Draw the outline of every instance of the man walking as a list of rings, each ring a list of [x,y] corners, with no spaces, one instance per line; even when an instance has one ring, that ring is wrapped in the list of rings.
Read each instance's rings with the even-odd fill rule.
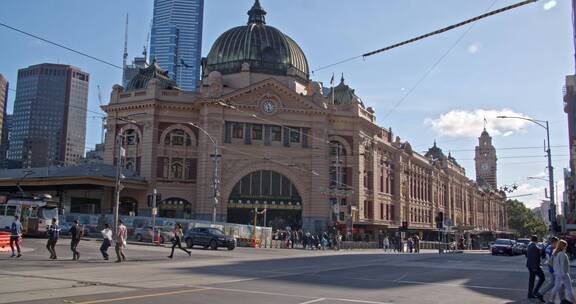
[[[545,280],[545,276],[541,268],[541,264],[542,252],[537,244],[539,238],[535,235],[531,237],[531,241],[527,248],[527,257],[526,266],[529,271],[529,277],[528,298],[537,298],[544,302],[543,297],[539,292],[540,288]],[[538,282],[534,288],[534,283],[536,275],[538,278]]]
[[[10,245],[12,253],[11,257],[15,257],[20,258],[21,256],[20,240],[22,235],[22,225],[20,221],[18,216],[15,216],[14,219],[13,223],[11,224],[11,228]],[[16,246],[18,255],[16,257],[15,252],[15,248]]]
[[[77,249],[78,246],[80,241],[82,228],[79,226],[79,222],[78,220],[74,220],[72,227],[70,228],[71,242],[71,250],[73,254],[73,260],[77,260],[80,258],[80,254]]]
[[[50,254],[50,259],[55,260],[57,259],[57,255],[55,249],[56,244],[59,238],[60,229],[57,223],[57,218],[53,218],[51,222],[51,224],[48,228],[48,239],[46,247]]]
[[[108,250],[111,245],[112,241],[112,231],[109,226],[108,224],[104,224],[104,228],[101,232],[103,240],[102,244],[100,248],[100,253],[101,251],[104,260],[108,260],[109,259]]]
[[[125,258],[124,250],[126,245],[127,233],[127,229],[122,220],[118,220],[118,228],[116,232],[116,235],[115,239],[116,239],[115,249],[117,257],[116,263],[118,263],[126,261],[126,256]]]

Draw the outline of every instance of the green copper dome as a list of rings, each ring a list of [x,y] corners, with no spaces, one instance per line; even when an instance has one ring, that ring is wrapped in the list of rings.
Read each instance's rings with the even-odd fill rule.
[[[249,17],[248,25],[230,29],[219,37],[214,44],[207,58],[205,70],[207,74],[213,71],[218,71],[223,74],[237,73],[242,71],[244,63],[248,63],[250,72],[280,75],[292,75],[305,80],[309,79],[309,69],[307,60],[303,52],[296,42],[276,28],[266,25],[265,18],[266,12],[261,6],[258,0],[248,13]]]
[[[138,74],[132,78],[125,89],[127,91],[132,91],[144,89],[148,88],[148,83],[153,79],[158,80],[159,86],[163,89],[172,89],[177,87],[177,83],[168,76],[168,71],[161,69],[154,58],[149,66],[144,68],[140,68]]]

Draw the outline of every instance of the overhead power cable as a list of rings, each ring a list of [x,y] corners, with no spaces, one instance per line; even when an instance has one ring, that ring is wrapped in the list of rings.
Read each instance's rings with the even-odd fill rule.
[[[357,56],[351,57],[332,64],[326,65],[314,70],[312,73],[314,73],[328,68],[337,65],[361,58],[365,58],[385,52],[398,47],[402,46],[437,35],[441,34],[448,31],[461,27],[468,24],[473,23],[485,18],[498,14],[532,3],[537,2],[537,0],[527,0],[521,2],[492,11],[486,13],[478,16],[444,28],[407,40],[373,51]]]
[[[84,52],[76,50],[45,38],[39,36],[25,31],[19,28],[13,27],[4,23],[0,22],[0,26],[4,27],[22,34],[42,41],[58,47],[80,55],[99,62],[119,69],[123,69],[122,67],[105,60],[96,57],[88,54]]]

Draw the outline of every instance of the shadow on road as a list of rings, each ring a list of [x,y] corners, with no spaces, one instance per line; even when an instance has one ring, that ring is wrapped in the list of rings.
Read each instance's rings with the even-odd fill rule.
[[[216,276],[230,276],[238,278],[239,283],[244,279],[258,279],[266,289],[266,282],[282,282],[281,286],[289,289],[291,284],[311,286],[320,288],[325,287],[364,290],[380,290],[412,287],[416,285],[429,286],[433,289],[442,290],[445,296],[448,289],[465,288],[475,293],[510,301],[519,301],[508,303],[532,303],[520,301],[526,293],[527,274],[518,271],[522,265],[519,260],[479,255],[441,256],[434,254],[403,255],[361,254],[351,254],[347,255],[334,255],[288,258],[254,261],[242,261],[224,265],[217,265],[182,268],[175,271]],[[270,284],[269,288],[274,288],[279,284]],[[518,268],[509,264],[513,262],[518,264]],[[481,261],[476,261],[479,256]]]

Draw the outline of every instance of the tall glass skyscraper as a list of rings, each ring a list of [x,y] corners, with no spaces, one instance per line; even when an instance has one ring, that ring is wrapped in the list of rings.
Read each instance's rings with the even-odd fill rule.
[[[11,130],[11,138],[7,155],[9,159],[20,163],[23,168],[40,167],[55,165],[67,166],[76,164],[84,154],[86,128],[89,75],[77,68],[68,65],[50,64],[41,64],[18,70],[17,88]]]
[[[175,80],[180,88],[186,91],[195,91],[200,77],[204,0],[154,0],[153,20],[150,45],[150,63],[154,57],[161,67],[169,71],[169,75]]]

